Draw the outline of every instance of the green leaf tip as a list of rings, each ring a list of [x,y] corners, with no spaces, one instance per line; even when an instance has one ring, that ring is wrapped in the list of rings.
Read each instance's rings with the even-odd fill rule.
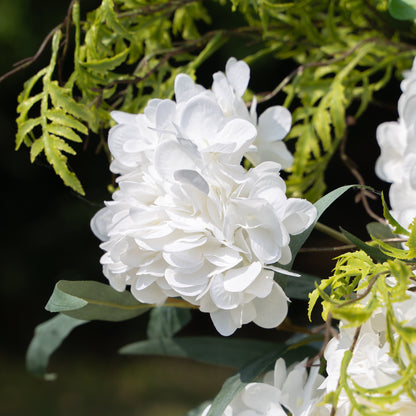
[[[88,320],[121,321],[134,318],[148,311],[154,305],[143,304],[136,300],[129,291],[118,292],[110,286],[105,284],[93,281],[59,281],[56,285],[52,295],[46,306],[47,310],[51,312],[60,312],[68,316],[79,319]]]

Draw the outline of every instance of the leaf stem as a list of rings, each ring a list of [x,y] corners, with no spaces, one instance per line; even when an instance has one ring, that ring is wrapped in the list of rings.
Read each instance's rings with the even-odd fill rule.
[[[319,222],[317,222],[314,228],[322,233],[323,233],[343,243],[350,244],[350,240],[349,240],[341,233],[328,226],[323,224]]]

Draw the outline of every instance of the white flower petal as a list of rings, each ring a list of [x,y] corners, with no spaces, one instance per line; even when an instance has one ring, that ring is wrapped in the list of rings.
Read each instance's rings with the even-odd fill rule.
[[[182,146],[177,141],[168,141],[163,143],[156,149],[154,157],[154,164],[157,171],[162,177],[169,180],[173,180],[174,172],[181,169],[186,169],[193,170],[197,169],[195,158],[193,156],[186,147]]]
[[[245,290],[249,286],[250,286],[262,270],[262,266],[260,262],[254,262],[250,264],[251,265],[230,270],[224,274],[224,289],[230,292],[241,292]]]
[[[120,111],[112,111],[110,114],[113,119],[114,120],[119,124],[135,124],[137,119],[137,115],[136,114],[132,114]]]
[[[267,412],[269,411],[272,404],[275,404],[277,408],[273,409],[274,410],[280,409],[272,415],[281,416],[285,416],[286,412],[282,409],[279,402],[280,398],[280,391],[274,387],[264,383],[249,383],[244,389],[242,396],[242,401],[250,408],[255,410],[260,414],[268,414]]]
[[[153,284],[143,289],[137,289],[133,284],[131,288],[131,292],[136,299],[143,303],[154,304],[161,306],[166,301],[167,297],[156,283]]]
[[[113,214],[109,208],[104,207],[95,214],[90,223],[91,228],[96,237],[103,241],[107,241],[109,237],[108,234],[109,227],[112,225]]]
[[[272,291],[267,297],[263,298],[255,299],[252,301],[256,308],[257,315],[254,322],[261,327],[266,328],[276,328],[286,318],[288,309],[288,299],[284,292],[278,284],[274,282]]]
[[[224,286],[224,278],[222,275],[218,275],[213,277],[211,282],[210,291],[211,298],[214,303],[218,308],[226,310],[233,309],[239,306],[242,302],[243,298],[242,294],[238,293],[232,292],[227,291]]]
[[[312,205],[309,201],[302,199],[295,198],[291,198],[287,200],[285,216],[283,220],[283,223],[287,229],[290,234],[295,235],[299,234],[306,230],[315,220],[317,215],[317,211],[314,205]]]
[[[249,82],[250,76],[250,69],[248,65],[243,61],[238,61],[234,58],[229,58],[226,64],[226,76],[228,80],[234,89],[238,97],[242,96],[247,88]]]
[[[226,310],[219,310],[210,313],[211,318],[214,325],[218,332],[223,336],[228,336],[234,333],[238,327],[235,323],[231,316],[230,311]]]
[[[283,139],[287,135],[290,130],[292,121],[292,117],[290,112],[285,108],[281,106],[274,106],[270,107],[261,114],[258,121],[258,134],[264,141],[269,142]]]
[[[203,177],[199,173],[194,170],[186,169],[181,169],[174,172],[174,178],[178,181],[184,183],[189,184],[193,186],[208,196],[209,190],[209,185]]]
[[[215,137],[218,130],[218,125],[223,118],[222,111],[216,102],[204,96],[196,96],[188,101],[182,110],[180,117],[179,123],[181,127],[181,132],[185,133],[185,138],[189,139],[196,144],[199,148],[209,146],[213,137]]]

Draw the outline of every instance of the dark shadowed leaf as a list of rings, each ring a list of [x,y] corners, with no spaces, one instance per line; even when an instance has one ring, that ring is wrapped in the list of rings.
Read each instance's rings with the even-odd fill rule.
[[[187,358],[198,361],[212,364],[223,365],[237,368],[261,356],[277,349],[281,350],[281,345],[271,342],[240,338],[231,338],[209,337],[206,336],[202,337],[192,337],[162,338],[152,339],[127,345],[120,350],[120,354],[135,355],[157,355]]]
[[[302,274],[298,277],[289,276],[281,274],[277,274],[274,280],[282,287],[282,288],[287,296],[292,299],[296,299],[307,300],[309,297],[309,293],[315,289],[315,281],[318,285],[321,280],[319,277],[308,274]]]
[[[26,364],[28,371],[38,376],[43,377],[48,380],[53,380],[56,376],[55,374],[47,374],[46,371],[50,356],[55,351],[74,328],[87,322],[87,321],[77,319],[61,314],[59,314],[53,318],[39,325],[35,328],[35,332],[26,354]]]
[[[161,306],[163,307],[156,307],[151,310],[149,322],[147,328],[147,334],[149,339],[166,338],[171,337],[191,321],[191,313],[189,309]]]
[[[344,229],[340,228],[343,234],[354,244],[360,249],[364,251],[364,252],[375,260],[382,263],[388,260],[390,258],[385,254],[378,248],[370,245],[364,242]]]

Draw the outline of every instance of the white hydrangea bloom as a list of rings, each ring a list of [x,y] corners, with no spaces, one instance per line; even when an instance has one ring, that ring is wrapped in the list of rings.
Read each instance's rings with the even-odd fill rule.
[[[376,388],[388,385],[400,379],[399,367],[390,355],[390,346],[386,339],[386,318],[384,309],[378,309],[369,320],[361,328],[359,336],[355,345],[352,357],[347,369],[347,373],[350,378],[349,383],[353,382],[364,388]],[[346,351],[351,348],[356,328],[346,328],[341,321],[339,337],[331,340],[326,348],[325,355],[327,362],[326,370],[328,375],[320,387],[325,389],[329,393],[336,390],[339,382],[342,360]],[[402,322],[406,322],[409,327],[416,327],[416,293],[408,291],[410,298],[402,302],[398,302],[393,305],[396,317]],[[410,416],[416,414],[416,403],[411,400],[409,396],[402,394],[396,402],[387,406],[387,410],[393,411],[397,414]],[[336,414],[339,416],[350,415],[351,404],[346,394],[343,390],[339,397]],[[365,404],[370,404],[361,397],[356,396],[357,402]],[[404,350],[401,357],[406,360]],[[353,416],[359,416],[358,412],[354,412]]]
[[[411,70],[404,72],[405,77],[401,84],[402,94],[398,103],[398,108],[399,118],[397,122],[386,122],[381,124],[377,130],[377,140],[381,150],[381,154],[376,163],[375,172],[381,179],[392,183],[389,194],[393,215],[402,226],[408,227],[416,215],[416,58]]]
[[[252,321],[262,327],[269,328],[279,325],[287,314],[287,298],[279,285],[273,281],[275,263],[286,264],[291,260],[290,237],[306,230],[316,218],[316,208],[305,200],[285,197],[285,183],[279,175],[280,165],[274,162],[265,162],[246,172],[240,164],[244,154],[251,146],[257,134],[255,126],[246,119],[226,116],[212,93],[193,83],[182,74],[176,82],[178,102],[167,100],[151,100],[142,114],[134,115],[116,112],[112,115],[118,123],[109,133],[109,147],[114,157],[111,167],[113,172],[121,174],[118,179],[119,189],[93,219],[91,225],[94,232],[103,242],[101,248],[106,251],[101,260],[104,274],[115,289],[121,291],[130,285],[132,294],[141,302],[162,305],[168,297],[181,297],[210,315],[217,330],[224,335],[229,335],[242,325]]]
[[[329,416],[330,413],[327,407],[319,405],[323,400],[324,391],[318,389],[324,378],[319,372],[319,366],[312,366],[308,374],[306,366],[306,359],[299,363],[293,365],[287,369],[284,360],[280,358],[276,361],[274,370],[266,374],[262,382],[249,383],[244,388],[232,401],[227,407],[222,416],[286,416],[288,410],[292,416]],[[206,416],[211,406],[208,406],[204,411],[202,416]]]
[[[242,97],[247,88],[250,77],[250,67],[243,61],[237,61],[234,57],[227,60],[225,73],[219,71],[213,75],[212,91],[206,90],[201,86],[194,83],[190,77],[184,74],[177,76],[175,83],[175,95],[178,103],[184,102],[199,94],[203,94],[216,100],[222,110],[225,117],[236,117],[248,120],[257,128],[257,134],[249,149],[245,150],[245,155],[255,166],[265,161],[273,161],[280,164],[284,170],[293,165],[293,156],[288,150],[283,140],[290,130],[292,120],[291,113],[285,108],[281,106],[274,106],[270,107],[258,117],[256,111],[256,100],[254,96],[250,114]]]

